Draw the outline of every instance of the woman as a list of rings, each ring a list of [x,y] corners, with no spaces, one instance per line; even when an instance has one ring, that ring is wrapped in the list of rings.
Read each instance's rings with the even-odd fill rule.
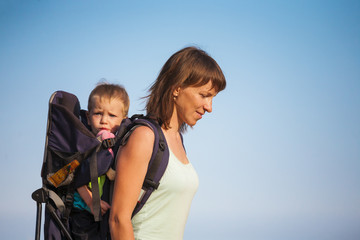
[[[160,182],[159,188],[154,191],[143,208],[131,220],[132,212],[138,200],[153,148],[154,135],[151,129],[145,126],[138,127],[131,135],[126,145],[119,151],[117,158],[116,177],[110,219],[110,227],[112,240],[124,239],[159,240],[183,239],[185,225],[192,200],[198,186],[198,177],[187,157],[183,146],[181,134],[185,131],[187,126],[193,127],[204,114],[212,111],[212,101],[216,94],[224,89],[226,85],[225,77],[217,63],[206,52],[194,47],[187,47],[177,52],[169,58],[163,67],[157,79],[150,89],[150,93],[147,99],[146,109],[148,114],[155,117],[161,124],[170,152],[169,161],[167,168]]]

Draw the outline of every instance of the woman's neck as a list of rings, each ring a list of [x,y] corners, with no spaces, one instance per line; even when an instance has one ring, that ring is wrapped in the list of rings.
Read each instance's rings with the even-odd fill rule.
[[[178,134],[182,123],[181,122],[179,118],[178,117],[177,112],[175,107],[174,110],[170,119],[169,124],[169,128],[165,131],[169,132],[169,134],[173,133],[174,134]]]

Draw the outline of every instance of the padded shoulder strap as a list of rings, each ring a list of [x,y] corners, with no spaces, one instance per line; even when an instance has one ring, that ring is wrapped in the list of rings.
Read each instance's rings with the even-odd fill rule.
[[[164,152],[167,148],[167,144],[164,136],[160,126],[155,122],[151,120],[148,120],[155,129],[153,129],[154,133],[158,136],[158,140],[155,140],[153,152],[152,157],[150,161],[149,166],[147,173],[145,177],[144,186],[146,188],[152,188],[157,189],[159,185],[160,178],[162,177],[163,173],[158,173],[158,171],[163,171],[159,168],[161,168],[161,164],[163,160],[163,156]],[[161,176],[158,175],[161,174]]]
[[[152,192],[158,188],[160,180],[164,173],[168,164],[169,156],[169,151],[164,134],[163,133],[160,124],[155,120],[146,116],[140,115],[135,115],[128,119],[124,120],[117,136],[118,141],[113,152],[117,152],[118,148],[125,145],[132,133],[137,127],[142,126],[146,126],[153,130],[155,136],[153,150],[149,163],[148,168],[143,185],[143,194],[141,198],[138,202],[133,212],[133,216],[138,212],[139,212],[150,196]],[[113,185],[110,189],[110,200],[112,197]],[[114,163],[116,166],[116,157]]]
[[[165,171],[168,164],[169,156],[169,151],[165,137],[158,122],[155,120],[146,117],[138,120],[141,124],[149,126],[154,132],[155,137],[153,151],[149,164],[146,176],[145,177],[142,189],[143,189],[143,194],[137,204],[133,212],[133,216],[140,211],[154,190],[158,188],[161,179]]]

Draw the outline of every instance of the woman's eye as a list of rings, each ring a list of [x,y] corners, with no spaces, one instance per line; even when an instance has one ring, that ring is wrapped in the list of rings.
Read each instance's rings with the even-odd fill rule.
[[[211,93],[199,93],[202,98],[212,98],[216,96]]]

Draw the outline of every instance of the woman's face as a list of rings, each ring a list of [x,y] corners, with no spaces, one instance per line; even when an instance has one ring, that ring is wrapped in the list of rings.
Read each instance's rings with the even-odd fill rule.
[[[185,123],[190,126],[194,126],[198,120],[200,120],[205,113],[206,112],[212,112],[212,101],[214,97],[215,97],[217,93],[213,87],[212,89],[212,83],[210,80],[208,83],[202,86],[198,87],[188,87],[183,89],[181,88],[176,89],[173,94],[174,96],[175,108],[180,124]]]

